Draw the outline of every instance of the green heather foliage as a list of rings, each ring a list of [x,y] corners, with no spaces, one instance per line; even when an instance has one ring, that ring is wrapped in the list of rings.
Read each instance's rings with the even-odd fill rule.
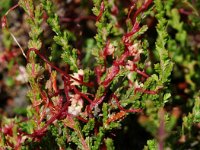
[[[11,4],[10,0],[0,3],[0,7],[2,18],[2,40],[5,48],[10,49],[15,40],[10,29],[9,13],[17,9],[24,10],[26,28],[29,38],[24,49],[20,49],[24,53],[29,90],[26,94],[29,102],[26,111],[19,111],[24,114],[11,118],[0,114],[0,149],[13,149],[17,150],[24,149],[73,150],[71,149],[94,150],[104,149],[111,150],[118,149],[171,150],[200,149],[200,93],[200,57],[199,53],[200,31],[200,0],[150,0],[126,1],[112,0],[74,1],[68,3],[54,0],[19,0],[18,5],[7,12]],[[58,9],[69,12],[71,3],[85,13],[70,17],[65,23]],[[73,22],[81,26],[82,22],[93,24],[93,28],[83,27],[80,36],[69,24]],[[139,128],[145,136],[141,139],[137,139],[139,132]],[[16,83],[12,80],[7,84],[11,87]],[[12,66],[11,60],[7,69]],[[137,144],[131,144],[135,139]],[[128,139],[127,146],[124,139]],[[64,9],[59,7],[65,4]],[[85,16],[85,20],[80,19]],[[78,3],[78,6],[73,3]]]

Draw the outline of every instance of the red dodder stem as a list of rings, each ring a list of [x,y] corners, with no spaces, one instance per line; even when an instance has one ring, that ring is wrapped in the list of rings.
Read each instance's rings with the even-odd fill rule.
[[[100,12],[96,19],[96,21],[99,21],[103,14],[104,8],[105,8],[104,3],[105,2],[102,2],[100,8]]]
[[[82,93],[79,91],[78,90],[75,86],[72,86],[72,89],[74,89],[75,93],[79,94],[81,96],[86,99],[89,103],[93,103],[93,101],[89,98],[83,93]]]
[[[12,11],[20,5],[18,4],[15,5],[9,9],[1,19],[1,24],[2,28],[5,28],[7,25],[7,20],[6,16]]]
[[[77,18],[62,18],[61,16],[60,21],[63,22],[80,22],[84,20],[96,20],[96,17],[94,16],[81,16]]]
[[[112,98],[114,98],[116,102],[119,109],[128,113],[129,111],[129,113],[142,112],[142,109],[128,109],[128,110],[122,107],[117,96],[114,94],[113,93]]]
[[[145,93],[146,94],[150,94],[154,95],[157,94],[157,91],[151,90],[147,90],[137,87],[136,89],[135,87],[134,93],[139,92]]]
[[[136,21],[137,16],[142,12],[146,10],[152,2],[154,0],[149,0],[139,8],[135,13],[132,20],[132,24],[134,25]]]
[[[7,14],[9,13],[19,6],[19,4],[17,4],[15,5],[8,10],[5,15],[9,15]]]
[[[30,48],[27,53],[27,60],[29,60],[29,55],[31,51],[33,51],[43,60],[53,68],[60,73],[66,78],[71,78],[76,81],[84,85],[89,87],[93,87],[93,84],[91,83],[86,83],[79,80],[69,75],[63,71],[59,68],[54,65],[43,56],[39,51],[40,50],[38,50],[34,48]]]

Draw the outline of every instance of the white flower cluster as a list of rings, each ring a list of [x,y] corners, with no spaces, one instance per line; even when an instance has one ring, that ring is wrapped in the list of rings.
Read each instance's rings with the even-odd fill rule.
[[[79,68],[78,73],[73,73],[72,77],[76,78],[78,80],[82,81],[84,73],[84,72],[81,68],[80,70]],[[70,79],[71,83],[72,81],[71,85],[79,85],[81,84],[73,79]]]
[[[107,55],[112,55],[115,50],[115,47],[110,43],[107,50]]]
[[[142,83],[138,83],[137,79],[134,83],[135,90],[136,89],[138,89],[143,87],[145,85]]]
[[[143,50],[141,49],[139,49],[139,45],[140,44],[136,43],[130,46],[128,46],[128,49],[131,55],[134,56],[139,53],[139,54],[143,52]]]
[[[131,71],[135,70],[134,69],[134,62],[129,60],[128,59],[126,66],[125,65],[126,69],[127,69]]]
[[[128,73],[127,77],[131,82],[132,83],[128,86],[132,86],[130,87],[134,86],[135,89],[142,88],[144,86],[143,83],[138,83],[137,79],[134,83],[133,80],[133,72],[129,72],[131,73]]]
[[[27,83],[28,81],[28,75],[26,71],[25,67],[21,66],[19,66],[19,73],[16,77],[16,80],[22,83]]]
[[[140,47],[138,43],[135,43],[135,44],[128,46],[128,50],[131,56],[134,56],[134,59],[132,60],[128,60],[126,66],[125,66],[128,70],[133,71],[134,71],[135,68],[134,67],[135,62],[137,62],[140,58],[140,54],[144,52],[143,51]]]
[[[78,94],[74,94],[76,95],[70,95],[71,99],[70,97],[71,104],[68,108],[68,113],[74,115],[74,116],[78,116],[81,112],[81,110],[83,107],[83,100],[82,100],[80,95]]]

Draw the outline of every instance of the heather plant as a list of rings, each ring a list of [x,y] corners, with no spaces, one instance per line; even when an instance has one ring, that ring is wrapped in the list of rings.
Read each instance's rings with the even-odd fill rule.
[[[81,149],[86,150],[111,149],[142,149],[146,150],[183,149],[200,149],[200,113],[199,76],[200,72],[199,41],[200,22],[199,15],[200,2],[196,1],[154,0],[123,1],[117,0],[69,1],[49,0],[20,0],[3,15],[1,20],[3,41],[3,48],[7,49],[4,54],[0,50],[2,67],[11,70],[17,56],[21,58],[18,64],[25,69],[13,75],[11,87],[18,83],[14,80],[21,80],[19,86],[28,85],[27,98],[29,104],[21,114],[19,109],[13,118],[9,117],[4,114],[1,115],[1,132],[0,145],[1,149]],[[18,9],[24,14],[23,21],[26,25],[27,43],[22,45],[11,29],[9,15]],[[18,48],[17,55],[13,49],[12,41],[16,43]],[[138,139],[136,133],[146,136]],[[131,143],[125,145],[126,139]],[[7,7],[6,3],[3,9]],[[135,139],[137,144],[133,143]]]

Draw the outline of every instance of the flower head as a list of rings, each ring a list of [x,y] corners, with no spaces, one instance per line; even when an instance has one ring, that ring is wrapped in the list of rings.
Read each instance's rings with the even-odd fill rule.
[[[19,73],[16,77],[16,80],[20,82],[24,83],[28,82],[28,75],[26,71],[25,67],[21,66],[19,66]]]
[[[81,68],[80,70],[79,68],[78,73],[73,73],[72,77],[77,79],[78,80],[82,81],[83,80],[84,72]],[[70,79],[71,83],[72,81],[71,85],[80,85],[80,83],[79,82],[74,80],[75,79]]]
[[[68,113],[73,114],[71,115],[78,116],[81,112],[82,107],[83,109],[83,101],[80,95],[78,94],[74,94],[76,95],[70,95],[71,99],[70,98],[71,104],[68,108]]]
[[[131,56],[133,56],[140,55],[143,51],[140,47],[138,43],[136,43],[130,46],[128,46],[128,50]]]
[[[126,69],[127,69],[131,71],[133,71],[135,67],[134,62],[129,60],[128,59],[126,66],[125,65]]]
[[[115,49],[115,47],[110,43],[108,46],[107,51],[107,55],[112,55]]]

